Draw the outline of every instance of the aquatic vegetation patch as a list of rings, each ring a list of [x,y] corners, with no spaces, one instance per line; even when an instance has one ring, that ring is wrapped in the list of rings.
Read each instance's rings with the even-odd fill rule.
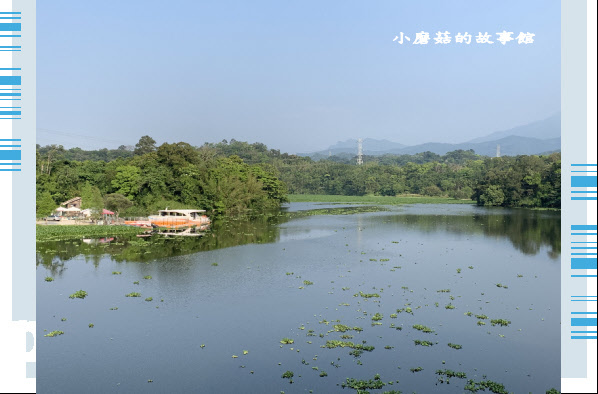
[[[356,344],[352,342],[348,341],[332,340],[328,340],[325,345],[321,346],[322,347],[331,349],[341,347],[341,348],[348,347],[354,349],[366,351],[370,352],[374,350],[376,348],[373,346],[361,344]]]
[[[507,289],[509,287],[500,283],[498,283],[497,282],[496,287]]]
[[[450,303],[444,307],[446,308],[444,309],[455,309],[456,307]]]
[[[488,380],[484,380],[477,382],[470,379],[467,384],[464,389],[471,392],[484,391],[487,389],[491,392],[497,394],[509,394],[504,385],[499,383]]]
[[[115,275],[120,275],[123,273],[119,271],[113,271],[112,274]]]
[[[89,328],[93,328],[94,327],[94,323],[89,323],[88,326]]]
[[[479,315],[475,315],[476,318],[482,320],[488,319],[488,316],[484,315],[485,314],[481,314]]]
[[[383,319],[383,315],[382,314],[377,312],[377,313],[374,314],[371,319],[373,321],[379,321]]]
[[[417,345],[429,347],[434,345],[435,344],[429,341],[423,340],[414,340],[415,345],[417,346]]]
[[[409,370],[413,373],[422,371],[424,369],[421,367],[415,367],[417,368],[412,368]]]
[[[58,226],[36,225],[36,242],[71,240],[75,239],[100,237],[126,235],[130,235],[137,234],[146,230],[137,227],[129,226],[111,226],[97,225],[75,226]]]
[[[287,371],[283,373],[281,377],[284,379],[292,379],[294,377],[294,373],[291,371],[287,370]]]
[[[477,324],[478,326],[482,326],[487,324],[483,321],[478,321]]]
[[[293,344],[294,342],[294,340],[286,337],[280,340],[281,345],[282,344]]]
[[[144,301],[148,301],[149,302],[153,300],[153,297],[148,297],[144,299],[146,300]]]
[[[56,330],[56,331],[49,332],[49,333],[44,335],[44,337],[54,337],[59,335],[63,335],[64,333],[65,332],[61,331]]]
[[[79,290],[69,296],[69,298],[73,299],[76,298],[84,299],[88,294],[86,291],[82,290]]]
[[[218,263],[215,262],[210,265],[214,266],[218,266]]]
[[[380,295],[377,293],[365,293],[361,291],[358,293],[354,294],[354,297],[359,297],[359,296],[363,298],[380,298]]]
[[[328,375],[325,371],[321,371],[319,375],[321,377],[327,377]]]
[[[421,331],[425,333],[432,333],[435,331],[430,328],[426,326],[418,324],[411,326],[415,329]]]
[[[451,378],[456,377],[460,379],[465,379],[466,377],[466,373],[464,372],[457,372],[447,369],[443,370],[438,370],[434,373],[441,376],[446,376],[447,378]]]
[[[452,290],[448,289],[440,289],[442,290],[437,290],[438,293],[448,293]]]
[[[491,322],[492,326],[500,325],[501,326],[507,326],[512,322],[504,319],[492,319]]]
[[[148,280],[152,279],[152,276],[151,275],[147,275],[143,277],[143,279]]]
[[[351,327],[341,324],[337,324],[333,326],[334,331],[340,332],[355,331],[359,332],[363,331],[363,328],[355,326],[356,327]]]
[[[313,282],[308,280],[304,280],[303,283],[305,286],[311,285],[315,284]]]
[[[462,349],[462,345],[450,343],[448,343],[448,346],[452,348],[457,350]]]
[[[127,294],[126,293],[125,297],[140,297],[141,295],[141,293],[136,292],[132,292]]]
[[[44,280],[47,282],[51,282],[54,281],[54,278],[49,276],[46,276]]]
[[[376,374],[373,379],[365,380],[359,380],[352,378],[346,378],[346,382],[341,384],[341,387],[345,388],[348,387],[358,391],[359,392],[365,390],[373,390],[380,389],[386,385],[386,383],[382,382],[379,374]]]

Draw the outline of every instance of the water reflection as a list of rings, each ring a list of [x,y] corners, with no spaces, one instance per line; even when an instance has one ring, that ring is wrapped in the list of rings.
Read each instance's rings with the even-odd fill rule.
[[[541,247],[549,247],[548,256],[553,259],[560,257],[561,247],[561,221],[560,212],[527,210],[523,209],[493,209],[474,207],[447,207],[445,212],[440,211],[436,214],[415,213],[416,209],[410,209],[403,214],[395,215],[382,219],[396,225],[415,229],[426,232],[444,232],[462,234],[482,234],[488,237],[503,237],[508,239],[517,250],[526,255],[534,255],[540,252]],[[374,218],[377,222],[380,218]]]
[[[462,234],[482,234],[488,237],[502,237],[508,239],[522,254],[535,255],[544,247],[549,247],[549,257],[556,260],[560,255],[560,213],[526,210],[487,209],[469,206],[412,206],[376,214],[366,214],[381,209],[374,207],[364,207],[336,210],[331,209],[284,212],[274,215],[267,215],[251,220],[238,220],[216,221],[210,231],[206,231],[201,237],[181,236],[166,236],[154,233],[147,237],[129,236],[112,237],[90,240],[51,241],[37,243],[36,265],[41,264],[51,270],[53,275],[60,275],[64,267],[64,262],[83,254],[87,261],[97,265],[103,256],[108,255],[115,261],[148,262],[168,257],[183,255],[253,243],[269,243],[295,239],[298,236],[281,232],[279,224],[301,217],[326,214],[367,213],[358,215],[357,220],[360,227],[366,225],[391,225],[424,232],[442,232]],[[315,229],[306,227],[306,231],[318,231]],[[313,238],[314,234],[302,238]]]

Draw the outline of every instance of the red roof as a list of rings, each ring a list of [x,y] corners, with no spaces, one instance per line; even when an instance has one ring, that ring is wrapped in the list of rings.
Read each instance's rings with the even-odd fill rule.
[[[114,215],[115,213],[111,211],[104,209],[103,208],[102,214],[107,215]]]

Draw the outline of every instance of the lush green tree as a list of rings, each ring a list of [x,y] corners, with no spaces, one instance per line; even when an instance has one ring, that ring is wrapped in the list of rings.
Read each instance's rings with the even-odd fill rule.
[[[102,210],[104,207],[104,201],[100,191],[98,187],[94,186],[87,182],[82,188],[80,193],[81,197],[82,209],[90,209],[92,213],[93,218],[97,219],[101,216]]]
[[[41,218],[39,217],[44,217],[49,215],[59,206],[54,200],[50,192],[46,191],[41,194],[41,196],[37,200],[36,213],[36,217]]]
[[[141,137],[135,146],[135,148],[133,152],[135,155],[141,155],[153,152],[156,150],[156,142],[154,139],[147,135]]]
[[[119,214],[123,212],[134,204],[128,198],[121,194],[115,193],[111,194],[107,194],[104,198],[104,204],[107,209]]]
[[[115,192],[124,195],[132,201],[139,191],[141,177],[139,168],[131,165],[117,167],[117,172],[115,178],[111,182],[112,187]]]

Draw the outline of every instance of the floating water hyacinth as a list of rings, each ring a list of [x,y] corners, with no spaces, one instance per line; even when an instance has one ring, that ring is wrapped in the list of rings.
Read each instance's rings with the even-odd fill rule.
[[[126,293],[125,297],[140,297],[141,295],[141,293],[136,292],[132,292],[127,294]]]
[[[56,331],[49,332],[49,333],[44,335],[44,337],[54,337],[59,335],[63,335],[64,333],[65,332],[61,331],[56,330]]]
[[[86,291],[82,290],[79,290],[69,296],[69,298],[73,299],[76,298],[84,299],[88,294]]]

